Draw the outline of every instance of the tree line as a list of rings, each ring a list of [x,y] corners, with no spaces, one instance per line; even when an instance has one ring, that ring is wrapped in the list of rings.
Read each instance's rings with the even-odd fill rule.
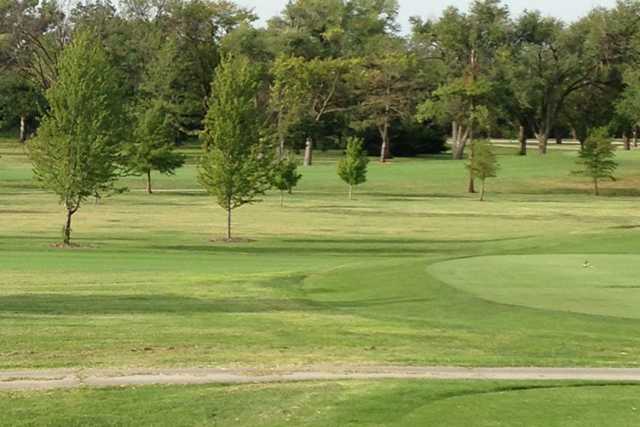
[[[569,24],[532,10],[513,17],[499,0],[476,0],[466,12],[449,6],[437,19],[412,18],[410,34],[402,34],[397,21],[398,5],[395,0],[293,0],[264,27],[257,27],[255,13],[226,0],[88,0],[66,10],[54,0],[0,0],[0,127],[18,128],[21,141],[36,135],[30,147],[38,180],[67,192],[62,199],[68,213],[65,242],[69,239],[71,217],[83,199],[112,193],[120,175],[145,175],[148,192],[152,192],[151,171],[171,174],[186,161],[174,148],[195,139],[204,146],[199,179],[229,213],[236,207],[252,201],[271,186],[288,193],[299,178],[290,151],[304,151],[304,165],[312,166],[314,148],[347,147],[347,160],[340,163],[339,174],[349,185],[358,185],[367,174],[362,150],[376,151],[381,163],[396,155],[413,155],[444,151],[445,133],[450,135],[452,158],[470,157],[469,191],[473,192],[476,177],[492,177],[492,168],[480,174],[473,165],[474,141],[492,137],[518,137],[521,155],[527,155],[527,138],[536,137],[540,154],[545,154],[551,137],[559,142],[570,135],[583,144],[594,130],[621,137],[627,150],[637,143],[640,115],[640,0],[621,0],[612,8],[595,8],[582,19]],[[62,169],[68,172],[65,179],[53,178]],[[479,142],[477,152],[488,152]]]

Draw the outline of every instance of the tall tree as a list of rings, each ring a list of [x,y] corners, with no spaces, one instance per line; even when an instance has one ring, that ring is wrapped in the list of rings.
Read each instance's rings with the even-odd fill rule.
[[[421,109],[420,117],[435,119],[452,123],[453,159],[462,159],[465,147],[473,138],[475,133],[484,125],[496,103],[489,77],[496,62],[496,53],[507,41],[509,22],[508,9],[500,4],[499,0],[477,0],[472,3],[469,13],[463,13],[452,7],[447,8],[437,21],[423,21],[414,18],[414,38],[427,39],[421,45],[430,52],[427,54],[445,63],[446,71],[443,82]]]
[[[29,145],[36,180],[44,188],[56,193],[66,210],[66,220],[63,230],[63,244],[70,245],[72,217],[87,198],[99,196],[114,189],[114,184],[119,175],[119,166],[124,123],[122,83],[102,47],[89,33],[77,34],[73,41],[64,51],[58,64],[58,79],[45,94],[50,107],[48,114],[44,117],[37,136]]]
[[[0,77],[0,128],[6,127],[13,128],[17,124],[19,128],[19,140],[25,143],[29,130],[29,123],[35,122],[40,113],[44,108],[45,103],[41,90],[30,81],[13,72],[8,72]]]
[[[274,78],[272,89],[272,105],[278,116],[278,127],[284,126],[279,132],[281,136],[285,134],[287,129],[295,123],[305,123],[307,139],[304,162],[304,166],[310,166],[312,162],[312,153],[314,136],[318,126],[329,116],[345,111],[352,106],[348,103],[349,84],[348,73],[354,64],[354,60],[344,59],[318,59],[306,60],[300,57],[281,57],[276,60],[272,71]]]
[[[213,83],[213,94],[209,103],[209,109],[205,118],[205,129],[201,135],[204,149],[199,168],[199,181],[208,192],[216,198],[218,205],[227,211],[227,240],[231,240],[232,211],[246,204],[255,202],[271,185],[270,167],[271,163],[271,148],[267,146],[261,138],[262,119],[257,99],[259,88],[259,72],[246,57],[226,57],[216,71]]]
[[[395,120],[409,117],[413,113],[414,101],[418,88],[417,74],[415,70],[415,59],[407,53],[403,44],[393,43],[381,52],[376,52],[364,59],[362,66],[355,68],[354,83],[358,99],[356,126],[365,128],[372,126],[376,128],[381,138],[380,162],[385,162],[391,157],[390,136],[390,129]]]

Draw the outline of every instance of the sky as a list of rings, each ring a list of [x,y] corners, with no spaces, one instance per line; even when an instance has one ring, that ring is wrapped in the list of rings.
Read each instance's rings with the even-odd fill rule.
[[[507,0],[503,2],[508,5],[512,13],[516,15],[526,9],[538,9],[544,14],[560,18],[566,21],[573,21],[584,15],[592,8],[598,6],[610,7],[615,4],[615,0]],[[444,8],[451,5],[466,10],[471,2],[470,0],[399,0],[400,6],[400,15],[399,19],[405,32],[409,30],[408,19],[412,16],[420,16],[424,18],[430,18],[437,17]],[[287,2],[287,0],[235,0],[239,4],[253,8],[263,22],[267,19],[279,13]]]

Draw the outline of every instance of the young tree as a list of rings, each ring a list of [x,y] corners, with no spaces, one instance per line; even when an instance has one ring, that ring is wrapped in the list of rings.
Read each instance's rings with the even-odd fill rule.
[[[262,122],[257,100],[259,89],[259,73],[247,58],[229,56],[224,59],[216,71],[213,83],[213,92],[204,124],[206,128],[201,135],[204,151],[199,168],[199,181],[210,194],[216,197],[218,205],[227,211],[227,240],[231,240],[231,223],[233,210],[246,204],[256,202],[258,196],[263,194],[271,185],[270,167],[272,149],[261,140],[260,135]]]
[[[338,162],[338,174],[341,179],[348,184],[348,190],[349,200],[352,199],[353,186],[366,182],[367,166],[369,160],[363,147],[363,140],[359,138],[351,137],[347,141],[345,156]]]
[[[287,155],[279,159],[274,166],[272,180],[272,184],[276,189],[280,190],[280,203],[282,208],[284,205],[284,195],[285,191],[290,194],[302,176],[297,170],[298,166],[298,162],[292,157]]]
[[[171,175],[185,163],[185,157],[181,154],[175,152],[175,132],[168,118],[168,113],[162,103],[158,101],[149,101],[139,106],[135,115],[136,126],[133,132],[132,142],[128,145],[126,154],[129,166],[134,173],[146,176],[147,183],[146,190],[148,194],[152,194],[151,171],[157,171],[162,174]]]
[[[70,244],[72,217],[87,198],[99,196],[114,189],[114,182],[118,178],[124,116],[122,84],[101,45],[93,40],[90,34],[80,33],[62,54],[58,64],[59,78],[46,94],[50,109],[43,120],[37,136],[29,145],[36,180],[44,188],[57,193],[68,214],[63,230],[63,244]]]
[[[492,178],[497,176],[498,162],[491,142],[487,140],[476,140],[471,147],[472,154],[467,167],[472,175],[473,176],[481,181],[481,186],[480,201],[484,201],[486,178]]]
[[[578,160],[575,162],[582,168],[572,173],[574,174],[588,177],[592,179],[594,187],[594,193],[596,196],[600,194],[599,187],[599,181],[603,179],[615,180],[613,173],[617,167],[617,163],[614,159],[615,155],[615,148],[610,137],[609,137],[605,128],[601,128],[591,132],[581,149]]]

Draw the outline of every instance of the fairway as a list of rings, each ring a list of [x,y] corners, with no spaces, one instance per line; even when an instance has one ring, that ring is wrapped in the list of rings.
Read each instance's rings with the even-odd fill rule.
[[[3,414],[3,421],[13,426],[44,425],[53,426],[86,425],[99,426],[126,426],[145,425],[164,426],[231,425],[248,427],[294,425],[317,426],[403,426],[432,425],[493,427],[498,426],[575,427],[611,425],[622,427],[636,426],[640,421],[640,387],[622,384],[585,383],[447,382],[390,381],[378,382],[348,382],[226,386],[173,387],[148,387],[129,389],[83,390],[36,393],[14,393],[7,399],[0,399],[0,410]]]
[[[429,272],[444,282],[482,298],[496,302],[564,312],[582,313],[616,317],[640,318],[640,279],[640,257],[636,255],[613,255],[591,254],[573,255],[557,254],[555,255],[512,255],[469,258],[439,263],[429,267]]]

